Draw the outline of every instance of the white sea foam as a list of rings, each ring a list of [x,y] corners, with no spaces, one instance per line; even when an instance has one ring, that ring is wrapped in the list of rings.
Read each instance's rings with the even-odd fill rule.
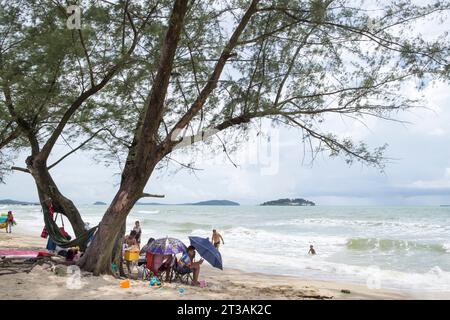
[[[418,222],[396,221],[370,220],[362,220],[354,219],[350,220],[344,219],[311,218],[305,218],[303,219],[294,219],[283,221],[272,221],[261,224],[267,226],[310,226],[331,227],[354,226],[358,227],[389,228],[399,228],[405,231],[411,230],[412,227],[415,231],[422,231],[430,230],[435,231],[439,230],[446,231],[450,231],[450,226],[443,226],[427,222]]]
[[[444,243],[443,246],[445,248],[446,252],[450,253],[450,242],[448,243]]]
[[[159,212],[159,210],[139,210],[138,213],[145,214],[158,214]]]
[[[425,273],[409,272],[382,269],[375,265],[361,266],[330,262],[316,256],[313,257],[304,255],[300,255],[295,257],[277,256],[237,250],[230,250],[224,246],[222,250],[223,254],[227,257],[224,262],[225,266],[230,265],[251,271],[270,273],[276,272],[278,273],[306,278],[313,278],[325,280],[348,281],[365,284],[371,279],[375,278],[379,283],[382,288],[395,288],[418,291],[450,291],[450,272],[442,271],[437,265]]]

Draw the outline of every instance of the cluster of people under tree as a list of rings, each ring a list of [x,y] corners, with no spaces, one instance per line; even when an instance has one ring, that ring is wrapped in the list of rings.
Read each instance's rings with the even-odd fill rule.
[[[176,264],[172,264],[174,257],[170,255],[155,255],[156,262],[159,267],[161,272],[166,271],[166,278],[170,273],[170,268],[173,266],[180,268],[181,272],[193,272],[193,284],[198,284],[198,278],[200,271],[200,267],[204,260],[202,258],[197,262],[194,261],[196,252],[195,247],[189,246],[187,250],[180,259],[177,259]],[[140,255],[144,255],[155,238],[150,238],[146,244],[140,249],[142,232],[139,221],[135,221],[135,224],[129,235],[126,236],[124,240],[122,256],[126,250],[138,250]],[[45,226],[40,237],[48,238],[46,249],[50,252],[64,257],[68,263],[76,263],[82,255],[79,247],[67,248],[60,247],[49,238]],[[225,244],[222,235],[213,228],[211,241],[215,248],[219,250],[220,244]],[[5,223],[6,223],[6,233],[12,233],[12,227],[15,223],[14,216],[12,211],[8,211]],[[64,224],[60,229],[61,233],[68,241],[72,237],[64,230]],[[51,200],[49,200],[49,207],[50,217],[54,219],[54,209]],[[313,245],[310,245],[308,255],[317,255]],[[125,260],[128,271],[131,275],[131,266],[130,261]],[[85,230],[89,230],[89,223],[85,223]],[[89,240],[92,240],[93,235]]]
[[[154,255],[154,263],[159,266],[159,272],[166,272],[166,280],[168,280],[170,274],[171,268],[178,268],[181,273],[193,272],[193,285],[199,285],[198,279],[200,272],[200,267],[204,260],[195,261],[196,251],[195,246],[189,246],[186,252],[182,255],[180,259],[176,259],[176,263],[173,263],[174,256],[170,255]],[[53,241],[44,227],[40,237],[48,239],[46,248],[49,253],[58,255],[64,257],[67,264],[73,264],[77,262],[83,254],[79,247],[65,248],[59,246]],[[124,238],[122,255],[128,250],[138,250],[141,255],[145,255],[149,247],[155,239],[151,237],[146,244],[141,248],[141,238],[142,232],[139,221],[136,221],[134,226],[129,235]],[[214,229],[211,237],[211,241],[215,248],[219,249],[221,243],[224,244],[223,236]],[[6,232],[11,233],[12,225],[15,223],[12,211],[9,210],[6,221],[7,225]],[[55,211],[51,199],[48,200],[50,219],[56,219],[58,212],[55,218]],[[60,232],[67,240],[71,240],[71,236],[65,231],[62,215],[61,216],[61,223]],[[129,274],[131,274],[131,262],[125,259],[125,263]],[[88,230],[90,228],[87,222],[84,229]]]
[[[166,277],[166,281],[168,281],[171,273],[171,268],[177,268],[178,271],[182,273],[192,273],[193,275],[192,285],[199,285],[200,283],[198,280],[200,273],[200,268],[205,259],[201,258],[199,261],[195,261],[196,253],[196,248],[191,244],[179,259],[171,255],[155,254],[153,259],[155,264],[159,266],[158,272],[165,272]],[[123,255],[126,250],[139,250],[140,255],[145,255],[152,244],[155,240],[154,238],[150,238],[144,246],[140,248],[142,230],[141,230],[139,221],[136,221],[134,226],[129,235],[125,236],[123,247]],[[214,246],[219,250],[220,243],[224,244],[223,236],[214,229],[212,234],[211,241]],[[131,273],[131,262],[125,260],[129,275]],[[137,264],[142,265],[146,263],[146,260],[142,260]]]

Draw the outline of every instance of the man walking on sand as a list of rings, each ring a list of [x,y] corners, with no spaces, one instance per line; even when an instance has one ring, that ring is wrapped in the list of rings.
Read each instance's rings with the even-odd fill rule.
[[[219,249],[220,243],[221,240],[223,245],[224,243],[224,242],[223,238],[220,233],[217,232],[216,229],[213,229],[212,240],[212,242],[217,249]]]

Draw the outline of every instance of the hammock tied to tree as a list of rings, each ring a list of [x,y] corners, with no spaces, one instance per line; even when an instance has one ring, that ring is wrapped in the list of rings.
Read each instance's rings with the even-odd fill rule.
[[[78,246],[82,252],[84,251],[91,237],[95,232],[98,227],[98,225],[86,231],[76,238],[72,240],[68,240],[62,233],[59,227],[50,215],[49,210],[44,210],[44,216],[45,228],[47,229],[48,235],[55,244],[63,248],[75,247]]]

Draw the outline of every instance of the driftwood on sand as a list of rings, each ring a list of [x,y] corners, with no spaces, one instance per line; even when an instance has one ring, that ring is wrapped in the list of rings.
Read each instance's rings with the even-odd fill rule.
[[[51,266],[55,264],[51,257],[39,257],[35,258],[25,257],[0,257],[0,276],[4,275],[22,273],[28,273],[37,265],[42,265],[47,263],[51,265]]]

